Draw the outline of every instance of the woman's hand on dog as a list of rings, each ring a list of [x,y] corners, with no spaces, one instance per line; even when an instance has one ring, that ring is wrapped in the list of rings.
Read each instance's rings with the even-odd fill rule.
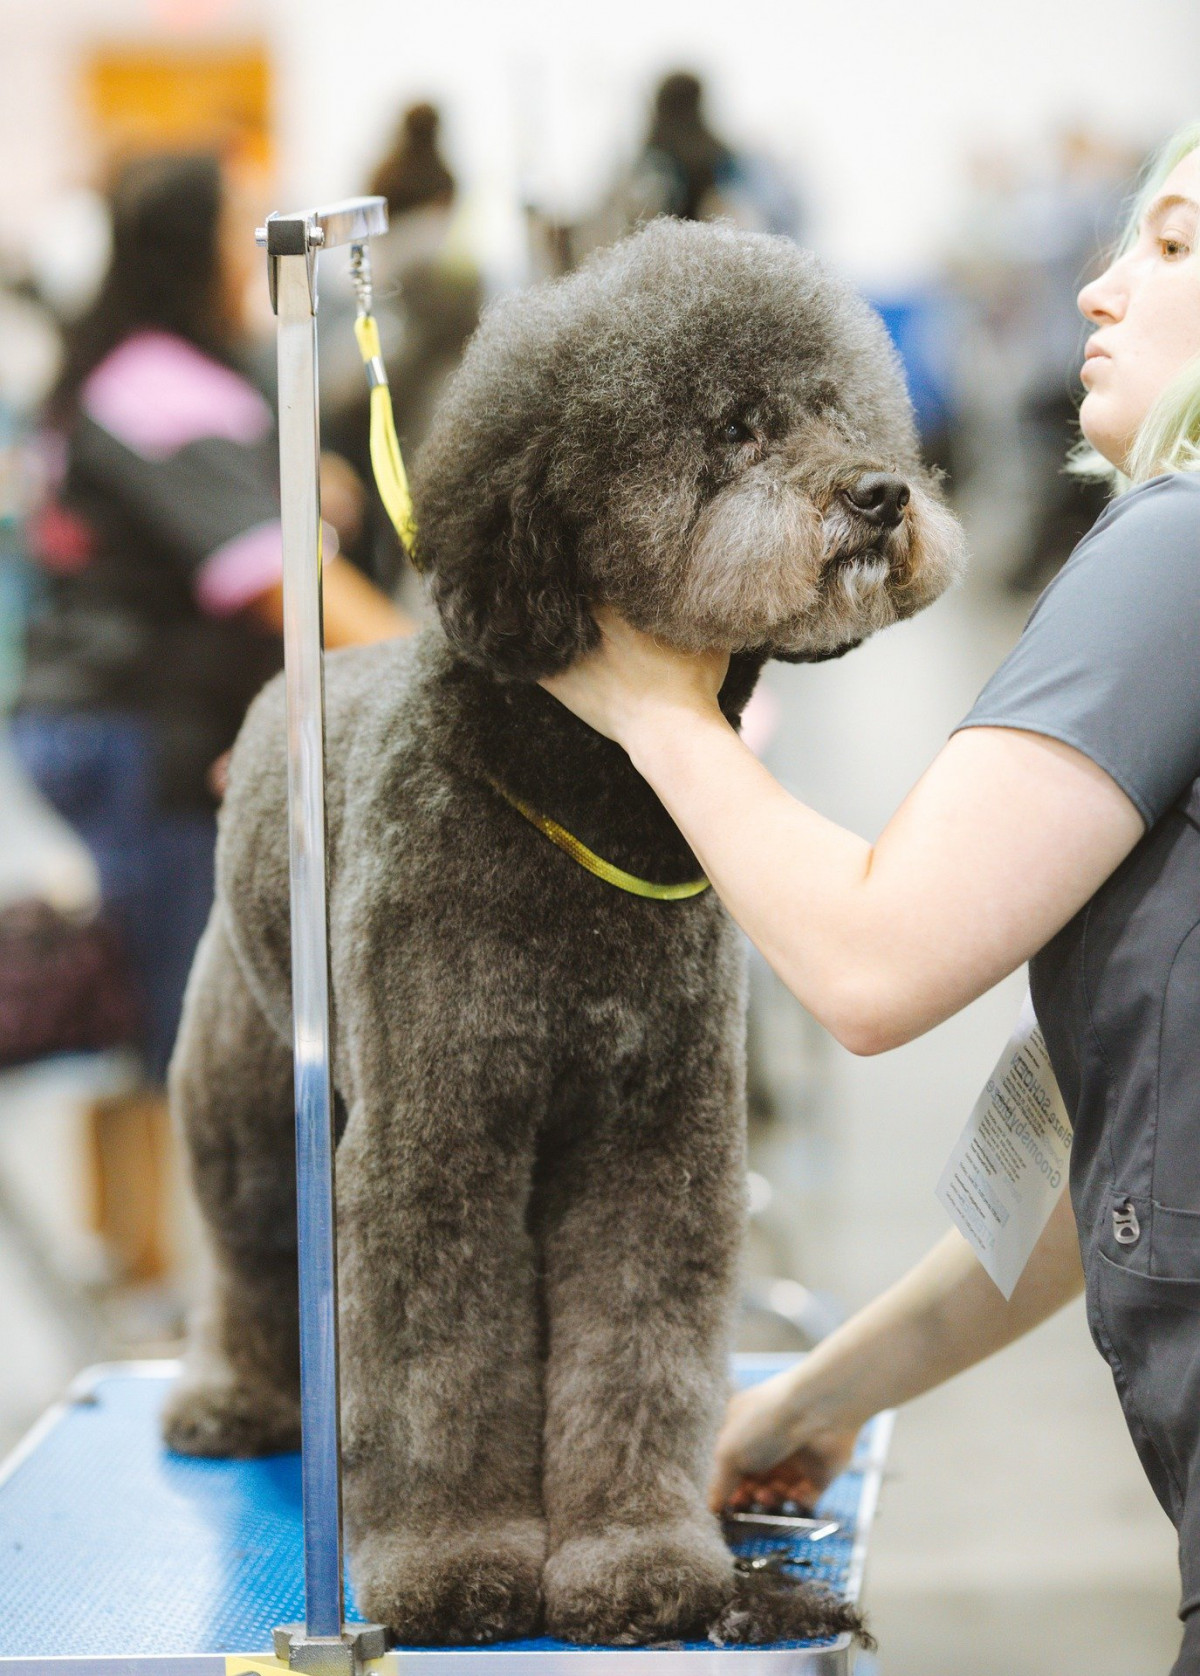
[[[809,1509],[851,1459],[860,1421],[842,1416],[808,1392],[801,1368],[781,1374],[732,1397],[717,1443],[714,1471],[709,1490],[709,1504],[713,1511],[774,1508],[789,1500]]]
[[[629,750],[644,728],[655,732],[670,724],[672,717],[684,712],[720,718],[717,700],[728,667],[729,653],[721,651],[687,653],[667,646],[633,627],[608,607],[598,607],[594,615],[601,634],[599,645],[561,674],[545,678],[540,684],[584,722]]]

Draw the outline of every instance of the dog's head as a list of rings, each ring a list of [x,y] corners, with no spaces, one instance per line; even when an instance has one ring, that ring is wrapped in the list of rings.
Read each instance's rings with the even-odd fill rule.
[[[781,239],[664,219],[601,254],[582,272],[504,301],[487,314],[441,404],[415,473],[419,553],[450,641],[462,655],[504,677],[531,679],[562,669],[595,641],[591,604],[610,603],[636,625],[684,649],[754,650],[794,660],[830,657],[930,603],[957,573],[963,554],[961,531],[920,462],[912,415],[897,357],[877,316],[810,254]]]

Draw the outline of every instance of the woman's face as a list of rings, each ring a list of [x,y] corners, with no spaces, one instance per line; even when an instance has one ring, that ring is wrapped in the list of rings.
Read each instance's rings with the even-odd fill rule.
[[[1081,429],[1089,442],[1118,469],[1122,468],[1137,430],[1164,389],[1189,360],[1200,354],[1200,150],[1195,150],[1175,167],[1146,211],[1133,245],[1079,293],[1078,307],[1096,327],[1087,344],[1081,377],[1086,393],[1080,412]]]

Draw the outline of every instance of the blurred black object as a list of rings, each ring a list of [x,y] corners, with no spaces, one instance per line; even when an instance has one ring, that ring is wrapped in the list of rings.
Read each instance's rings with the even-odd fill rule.
[[[568,273],[596,249],[608,245],[639,226],[662,215],[688,220],[727,220],[744,229],[799,238],[803,223],[803,209],[792,172],[770,156],[729,143],[712,127],[706,106],[706,86],[700,77],[684,69],[666,74],[657,85],[643,140],[632,159],[621,165],[610,189],[595,209],[568,224],[532,201],[525,208],[535,270],[543,275]]]
[[[0,908],[0,1067],[16,1066],[57,1053],[95,1051],[138,1044],[144,1031],[142,1010],[120,935],[103,914],[66,915],[44,901],[31,898]]]
[[[456,183],[439,150],[440,116],[433,104],[423,102],[411,106],[404,112],[394,136],[391,148],[377,166],[370,180],[369,192],[386,197],[390,217],[431,205],[449,206],[455,195]]]
[[[670,73],[661,82],[656,93],[653,114],[645,144],[645,162],[652,162],[664,175],[662,212],[684,219],[699,220],[712,213],[712,197],[735,166],[734,151],[709,128],[704,109],[704,87],[697,75],[683,71]]]
[[[1040,474],[1030,473],[1035,479],[1034,511],[1027,552],[1008,578],[1008,588],[1015,593],[1041,593],[1104,511],[1112,492],[1105,482],[1071,476],[1062,465],[1079,436],[1078,408],[1084,392],[1076,379],[1076,388],[1027,402],[1021,416],[1028,453],[1044,466]]]

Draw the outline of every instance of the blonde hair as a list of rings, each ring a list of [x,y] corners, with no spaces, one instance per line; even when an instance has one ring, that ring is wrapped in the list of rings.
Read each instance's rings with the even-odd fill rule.
[[[1200,355],[1189,361],[1164,389],[1137,430],[1122,469],[1107,460],[1084,438],[1069,453],[1067,469],[1072,475],[1107,482],[1116,495],[1159,474],[1175,471],[1200,471]],[[1200,147],[1200,122],[1194,122],[1177,131],[1151,158],[1143,174],[1116,252],[1117,256],[1129,249],[1136,239],[1143,217],[1169,175],[1183,159]]]

